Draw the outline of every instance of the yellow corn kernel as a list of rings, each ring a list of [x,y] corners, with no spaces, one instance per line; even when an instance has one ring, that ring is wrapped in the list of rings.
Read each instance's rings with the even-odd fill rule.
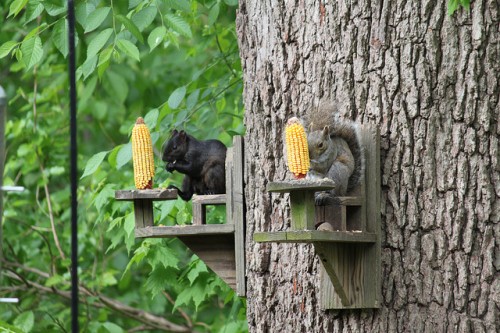
[[[132,132],[132,148],[133,158],[134,178],[136,189],[151,189],[153,185],[153,179],[155,171],[154,164],[153,147],[150,132],[148,128],[145,124],[143,118],[139,116],[134,126]]]
[[[287,155],[288,167],[290,171],[296,179],[304,178],[309,170],[310,164],[307,140],[304,128],[298,118],[294,117],[288,120],[285,130],[285,134],[287,150]]]

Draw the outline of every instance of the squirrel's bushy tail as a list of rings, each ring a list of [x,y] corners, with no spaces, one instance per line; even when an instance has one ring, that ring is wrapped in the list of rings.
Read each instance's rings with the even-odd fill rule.
[[[337,118],[330,128],[330,137],[339,137],[346,141],[354,158],[354,168],[353,172],[349,178],[348,183],[347,192],[351,191],[354,188],[362,181],[364,174],[364,152],[360,142],[359,128],[357,124],[351,121],[344,121]]]

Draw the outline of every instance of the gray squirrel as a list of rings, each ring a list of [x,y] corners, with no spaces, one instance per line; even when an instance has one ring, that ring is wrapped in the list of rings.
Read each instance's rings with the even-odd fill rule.
[[[315,192],[315,201],[316,205],[325,205],[339,203],[336,197],[345,195],[354,188],[361,182],[364,172],[364,153],[360,143],[357,124],[352,121],[340,119],[334,107],[322,105],[309,113],[306,119],[307,129],[307,137],[310,161],[310,170],[307,175],[307,179],[319,179],[328,178],[333,180],[336,184],[336,188],[330,191]]]

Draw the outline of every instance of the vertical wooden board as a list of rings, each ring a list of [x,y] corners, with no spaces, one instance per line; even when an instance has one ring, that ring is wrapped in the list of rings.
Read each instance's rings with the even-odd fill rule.
[[[243,141],[241,136],[235,136],[233,139],[233,148],[232,157],[233,161],[232,176],[232,197],[230,206],[231,208],[231,218],[235,226],[235,242],[236,280],[236,291],[239,296],[246,296],[246,290],[245,257],[245,213],[244,190],[243,178],[244,176],[244,158]]]
[[[134,210],[135,222],[136,228],[142,228],[152,226],[154,222],[153,211],[153,204],[151,200],[143,199],[135,199],[134,202]]]
[[[292,230],[315,230],[315,211],[314,192],[307,190],[299,191],[294,191],[290,193],[291,219],[291,224]]]
[[[235,223],[232,215],[233,211],[233,193],[234,195],[233,186],[233,177],[234,179],[233,170],[233,148],[228,148],[226,155],[225,169],[226,185],[226,223]]]
[[[366,271],[365,251],[362,244],[328,244],[326,252],[333,269],[342,287],[342,292],[346,295],[348,302],[342,302],[338,290],[334,287],[335,283],[327,272],[324,265],[321,265],[320,274],[320,303],[322,309],[344,309],[367,308],[375,307],[374,305],[366,301],[367,289],[367,285],[366,280],[371,278]]]
[[[192,224],[195,225],[199,225],[206,224],[205,216],[206,217],[205,211],[206,207],[202,204],[199,202],[193,202],[192,205],[192,217],[193,219]]]

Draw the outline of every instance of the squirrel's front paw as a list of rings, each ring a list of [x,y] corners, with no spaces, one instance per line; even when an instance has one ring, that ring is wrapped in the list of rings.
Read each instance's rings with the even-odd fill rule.
[[[176,169],[175,168],[174,166],[176,165],[172,162],[168,162],[166,165],[166,171],[171,172],[172,172]]]

